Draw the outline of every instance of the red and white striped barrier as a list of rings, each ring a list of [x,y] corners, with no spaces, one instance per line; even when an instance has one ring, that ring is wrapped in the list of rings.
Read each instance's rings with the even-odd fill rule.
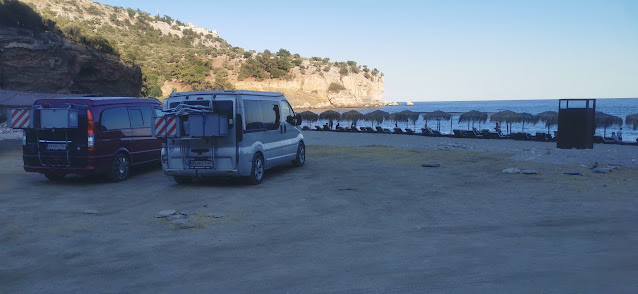
[[[12,128],[16,128],[21,129],[30,127],[30,109],[26,108],[28,109],[11,109],[9,110],[10,114],[10,118],[9,116],[10,121],[9,126]]]
[[[177,137],[177,121],[176,117],[172,116],[167,116],[165,117],[156,117],[154,124],[155,133],[155,137]]]

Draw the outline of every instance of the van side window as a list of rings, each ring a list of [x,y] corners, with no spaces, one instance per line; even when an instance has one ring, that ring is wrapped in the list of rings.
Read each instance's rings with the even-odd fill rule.
[[[100,124],[102,130],[110,130],[127,129],[131,127],[129,117],[128,110],[124,107],[113,108],[107,109],[102,112]]]
[[[151,107],[141,107],[141,109],[143,120],[143,126],[146,127],[151,127],[152,123],[151,124],[152,118],[152,113],[153,111]]]
[[[280,125],[281,117],[280,109],[278,101],[260,101],[262,113],[264,121],[264,125],[267,130],[274,130],[278,129]]]
[[[286,101],[282,101],[281,103],[282,107],[282,117],[284,121],[287,121],[289,116],[290,116],[294,117],[294,113],[290,105]]]
[[[138,108],[129,108],[128,110],[130,119],[131,127],[135,128],[138,127],[143,127],[144,125],[144,121],[143,119],[141,110]]]
[[[261,105],[260,101],[248,100],[243,100],[245,117],[244,119],[246,126],[246,133],[252,132],[265,131],[264,121],[263,116],[261,109]]]

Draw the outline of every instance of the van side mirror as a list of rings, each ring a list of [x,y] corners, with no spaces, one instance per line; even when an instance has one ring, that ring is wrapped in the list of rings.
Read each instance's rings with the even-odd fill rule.
[[[302,124],[302,119],[300,114],[296,114],[295,118],[296,124],[293,124],[297,126],[298,126]]]
[[[295,122],[295,118],[293,116],[289,115],[288,115],[286,119],[286,122],[290,123],[289,124],[294,126],[295,124],[296,126]]]

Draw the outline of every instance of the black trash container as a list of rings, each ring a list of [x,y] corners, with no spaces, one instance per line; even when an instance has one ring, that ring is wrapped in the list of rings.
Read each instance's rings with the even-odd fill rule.
[[[596,99],[559,99],[558,125],[557,148],[564,149],[593,149],[593,138],[595,131],[595,111]]]

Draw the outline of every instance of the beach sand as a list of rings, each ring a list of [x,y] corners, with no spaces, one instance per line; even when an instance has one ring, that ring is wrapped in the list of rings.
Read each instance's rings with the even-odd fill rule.
[[[602,175],[582,166],[593,163],[631,166],[638,150],[636,146],[596,146],[594,150],[557,150],[553,143],[418,137],[401,135],[306,132],[307,164],[301,168],[284,167],[267,170],[263,184],[251,187],[236,180],[205,181],[190,185],[179,185],[156,169],[135,172],[129,180],[117,184],[73,177],[59,183],[48,182],[43,176],[22,171],[20,140],[0,140],[0,250],[6,254],[1,267],[1,293],[120,292],[151,293],[161,292],[280,293],[426,293],[434,292],[565,293],[634,293],[638,286],[638,228],[638,169],[622,167]],[[154,215],[165,208],[196,213],[188,218],[200,224],[195,229],[183,230]],[[536,174],[503,174],[507,168],[532,169]],[[223,213],[223,218],[206,217],[210,213]],[[439,163],[440,167],[422,167],[423,163]],[[85,210],[96,210],[99,214],[85,214]]]
[[[594,144],[594,149],[558,149],[555,142],[547,142],[525,141],[494,139],[477,139],[442,137],[429,137],[414,135],[380,134],[338,132],[304,131],[303,133],[306,138],[307,144],[339,146],[384,146],[428,151],[432,150],[461,151],[492,154],[500,157],[513,159],[517,161],[558,164],[594,165],[597,161],[599,165],[615,165],[638,170],[638,146],[609,144]]]

